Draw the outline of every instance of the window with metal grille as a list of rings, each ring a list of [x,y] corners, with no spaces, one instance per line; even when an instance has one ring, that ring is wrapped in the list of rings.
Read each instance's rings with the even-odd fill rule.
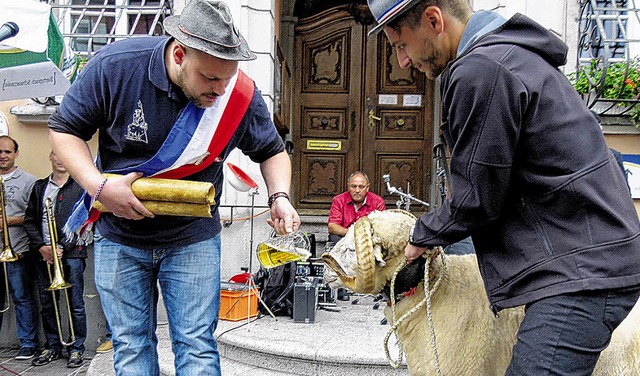
[[[589,107],[597,113],[603,115],[630,116],[635,124],[640,118],[640,49],[640,39],[637,31],[640,24],[640,10],[636,5],[640,0],[580,0],[580,11],[578,39],[578,60],[575,74],[571,76],[574,86],[585,98]]]
[[[117,40],[132,37],[150,35],[163,35],[162,20],[171,14],[170,0],[42,0],[51,5],[59,27],[67,44],[84,58],[88,59],[103,46]]]
[[[587,64],[594,58],[606,58],[617,62],[627,57],[629,53],[629,43],[635,41],[628,33],[629,17],[638,17],[633,6],[630,10],[630,5],[634,5],[635,0],[590,0],[582,2],[580,24],[580,61]]]

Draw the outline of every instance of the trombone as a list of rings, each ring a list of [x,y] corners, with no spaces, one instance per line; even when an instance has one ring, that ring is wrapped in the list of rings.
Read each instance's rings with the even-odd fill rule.
[[[4,185],[4,180],[0,176],[0,215],[2,216],[3,236],[3,249],[0,255],[0,262],[3,263],[6,294],[6,306],[0,310],[0,313],[4,313],[10,309],[10,298],[8,274],[6,263],[17,261],[22,255],[17,254],[12,250],[10,240],[6,212],[5,192]]]
[[[53,205],[51,199],[47,197],[45,200],[45,207],[47,223],[51,241],[53,264],[53,278],[51,271],[51,265],[47,264],[47,270],[51,284],[46,290],[52,292],[53,301],[60,342],[64,346],[70,346],[76,341],[72,317],[68,289],[73,285],[64,280],[62,263],[57,253],[57,245],[58,241],[56,224],[53,209]],[[70,338],[71,342],[65,342],[62,331],[61,315],[59,311],[56,293],[57,290],[64,290],[66,302],[69,324]]]

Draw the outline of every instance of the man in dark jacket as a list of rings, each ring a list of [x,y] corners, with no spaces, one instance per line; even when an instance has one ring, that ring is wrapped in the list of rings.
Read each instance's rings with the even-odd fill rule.
[[[36,277],[41,305],[41,313],[43,328],[46,338],[45,349],[31,362],[35,366],[43,366],[61,357],[63,341],[68,342],[69,338],[61,339],[55,313],[53,295],[47,288],[51,285],[54,274],[51,238],[45,204],[47,198],[51,200],[57,234],[57,255],[61,258],[63,279],[72,286],[65,291],[57,291],[56,294],[68,295],[68,300],[73,326],[74,342],[69,345],[69,359],[66,366],[73,369],[83,364],[84,343],[87,333],[87,327],[84,300],[83,301],[85,263],[87,256],[86,246],[67,241],[63,233],[62,228],[70,214],[74,204],[83,192],[82,188],[70,177],[67,171],[58,160],[52,151],[50,157],[53,172],[49,177],[37,180],[31,193],[25,216],[24,227],[29,239],[31,250],[42,256],[36,264]],[[65,297],[58,305],[59,314],[66,311],[67,301]]]
[[[411,233],[405,255],[409,261],[418,258],[427,248],[447,245],[471,235],[492,310],[497,313],[503,308],[526,305],[526,316],[520,328],[507,375],[542,375],[551,372],[568,375],[583,375],[592,373],[600,353],[609,343],[612,331],[626,316],[638,299],[640,280],[640,223],[620,170],[606,144],[598,124],[558,67],[566,64],[567,46],[546,29],[519,13],[507,21],[496,13],[484,11],[473,14],[467,0],[369,0],[369,7],[379,23],[372,31],[384,30],[397,55],[401,68],[415,67],[432,79],[441,76],[442,130],[451,154],[451,195],[438,209],[422,216]]]

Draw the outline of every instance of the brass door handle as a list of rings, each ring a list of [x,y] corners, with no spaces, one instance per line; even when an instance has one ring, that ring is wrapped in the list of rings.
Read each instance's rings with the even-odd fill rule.
[[[368,124],[370,131],[373,131],[374,127],[375,127],[374,120],[376,121],[380,121],[382,119],[379,117],[375,116],[375,113],[373,109],[370,109],[368,113],[369,122]]]

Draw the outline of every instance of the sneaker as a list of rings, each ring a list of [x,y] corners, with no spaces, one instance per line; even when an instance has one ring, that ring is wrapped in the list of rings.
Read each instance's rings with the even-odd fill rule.
[[[48,364],[52,361],[59,359],[61,356],[61,354],[59,350],[44,349],[40,354],[39,356],[34,359],[33,358],[32,365],[35,366],[42,366]]]
[[[80,367],[83,363],[84,359],[83,358],[83,353],[79,351],[71,351],[70,356],[67,363],[67,367],[70,368],[75,368]]]
[[[21,347],[18,353],[15,358],[17,360],[26,360],[30,359],[35,356],[36,353],[36,349],[32,347]]]
[[[109,352],[113,350],[113,345],[111,340],[107,340],[98,346],[96,350],[96,353],[105,353]]]

